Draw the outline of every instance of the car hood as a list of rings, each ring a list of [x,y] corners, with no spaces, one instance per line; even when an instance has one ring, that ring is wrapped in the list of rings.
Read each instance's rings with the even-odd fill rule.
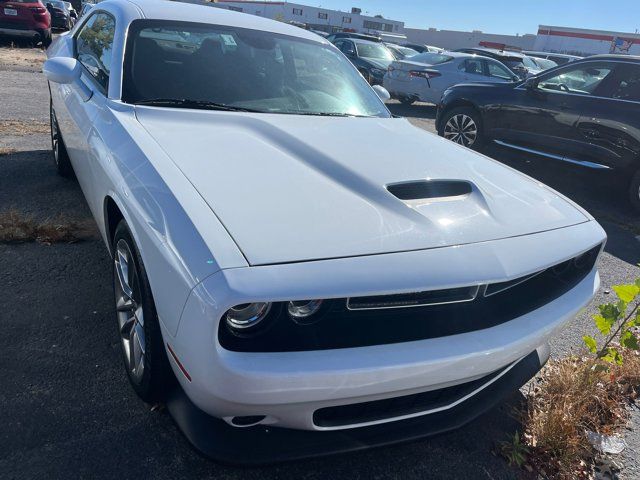
[[[478,154],[413,126],[406,119],[382,118],[329,117],[186,110],[136,106],[137,119],[186,176],[223,224],[251,265],[259,265],[377,254],[459,245],[529,234],[568,226],[589,220],[580,210],[553,191],[526,176]],[[417,195],[409,188],[393,194],[386,188],[391,184],[425,180],[436,186],[430,193],[418,192],[419,199],[398,199]]]

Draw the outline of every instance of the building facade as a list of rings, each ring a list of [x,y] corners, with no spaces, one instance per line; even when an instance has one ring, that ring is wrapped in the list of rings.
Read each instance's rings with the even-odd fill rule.
[[[345,12],[284,1],[230,0],[214,0],[211,4],[217,7],[247,13],[281,21],[304,25],[309,29],[332,33],[342,31],[346,31],[375,34],[390,37],[396,36],[404,40],[404,22],[387,19],[380,16],[372,16],[362,15],[360,9],[352,8],[351,12]]]
[[[501,45],[523,50],[532,49],[536,40],[536,36],[531,34],[519,35],[510,35],[490,34],[479,31],[471,31],[471,32],[447,30],[439,30],[434,28],[424,29],[405,28],[405,34],[410,42],[435,46],[449,50],[464,48],[478,47],[481,43]]]
[[[625,54],[640,55],[640,34],[572,28],[540,25],[533,50],[586,56],[595,54],[618,53]]]

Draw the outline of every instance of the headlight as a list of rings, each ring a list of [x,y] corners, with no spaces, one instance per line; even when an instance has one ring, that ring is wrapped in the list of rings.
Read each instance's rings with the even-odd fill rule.
[[[264,319],[268,314],[272,305],[270,302],[262,302],[258,303],[249,303],[237,305],[228,310],[226,314],[226,321],[229,326],[235,329],[245,329],[254,326]]]
[[[292,301],[288,302],[287,306],[287,310],[290,316],[296,321],[304,320],[313,315],[319,311],[322,305],[323,301],[321,300],[304,300],[302,301]]]

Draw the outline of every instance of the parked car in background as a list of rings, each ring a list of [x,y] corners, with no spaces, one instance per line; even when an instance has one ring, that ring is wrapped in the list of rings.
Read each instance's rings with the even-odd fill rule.
[[[392,43],[384,43],[386,47],[390,50],[396,60],[400,60],[417,55],[419,52],[410,48],[402,46]]]
[[[59,0],[47,0],[46,6],[51,16],[51,25],[52,29],[67,30],[71,29],[74,21],[69,10],[63,1]]]
[[[540,58],[529,56],[530,59],[539,67],[540,71],[544,71],[555,67],[559,65],[557,63],[553,61],[548,59]]]
[[[392,97],[399,99],[402,103],[409,104],[418,101],[438,103],[444,91],[448,88],[459,83],[496,82],[500,83],[517,81],[519,77],[498,61],[487,57],[456,52],[432,53],[427,52],[402,60],[392,61],[383,80],[383,86],[388,90]]]
[[[547,59],[553,61],[558,65],[563,65],[570,62],[582,59],[583,57],[573,55],[553,53],[533,51],[523,51],[522,53],[530,57],[534,57],[538,58]]]
[[[445,50],[439,47],[422,44],[412,43],[404,43],[402,46],[410,48],[419,52],[420,53],[428,52],[433,53],[439,53],[444,51]]]
[[[81,4],[83,5],[82,6],[79,14],[79,18],[81,18],[87,14],[95,5],[94,3],[85,2]]]
[[[492,58],[499,61],[505,65],[522,79],[528,78],[530,76],[540,73],[541,69],[532,59],[521,53],[505,50],[501,50],[483,47],[476,47],[472,48],[464,48],[455,50],[459,52],[474,54]]]
[[[348,38],[351,39],[355,39],[366,40],[374,42],[382,42],[381,37],[373,35],[366,34],[353,32],[337,32],[330,34],[326,37],[328,41],[334,43],[335,40],[340,39],[344,39]]]
[[[439,105],[436,123],[439,134],[473,149],[489,139],[507,147],[536,154],[540,157],[568,162],[577,167],[594,169],[612,173],[624,182],[632,205],[640,211],[640,57],[620,55],[599,55],[572,62],[516,84],[474,85],[459,85],[446,91]],[[476,133],[465,137],[462,125]]]
[[[78,18],[78,14],[71,2],[65,1],[63,1],[63,2],[67,8],[74,23],[74,25]]]
[[[599,286],[597,261],[606,237],[598,223],[578,206],[535,181],[474,152],[439,139],[401,118],[394,118],[377,95],[338,50],[312,32],[261,17],[199,5],[151,0],[106,0],[92,9],[79,29],[55,39],[42,70],[50,83],[52,144],[57,167],[62,174],[75,173],[112,260],[114,336],[118,336],[125,373],[133,389],[147,403],[163,402],[188,439],[202,452],[229,463],[268,463],[413,439],[460,427],[500,402],[530,379],[549,358],[549,342],[593,297]],[[122,408],[148,416],[148,408],[127,399]],[[362,55],[381,44],[352,39]],[[104,350],[105,338],[95,338],[96,347]]]
[[[391,52],[383,43],[355,38],[340,38],[333,41],[334,45],[343,52],[371,85],[382,85],[384,76],[389,66],[394,59],[394,55]]]
[[[48,47],[51,42],[51,16],[47,9],[39,0],[0,0],[0,37],[3,36],[28,39],[35,43],[42,43],[43,47]]]

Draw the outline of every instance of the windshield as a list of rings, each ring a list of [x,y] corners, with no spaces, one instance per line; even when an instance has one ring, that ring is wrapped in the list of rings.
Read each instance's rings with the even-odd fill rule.
[[[232,109],[262,112],[316,115],[372,116],[389,117],[389,112],[372,89],[344,56],[333,47],[294,37],[253,30],[214,25],[157,20],[139,20],[132,23],[127,48],[123,86],[123,98],[126,102],[153,104],[153,100],[161,100],[162,104],[179,107],[199,102],[203,107],[208,103]]]
[[[411,59],[411,61],[432,65],[436,65],[444,63],[450,61],[453,57],[437,53],[425,52],[414,56]]]
[[[381,44],[371,43],[356,43],[357,52],[359,57],[363,57],[367,58],[392,61],[395,59],[388,48]]]

